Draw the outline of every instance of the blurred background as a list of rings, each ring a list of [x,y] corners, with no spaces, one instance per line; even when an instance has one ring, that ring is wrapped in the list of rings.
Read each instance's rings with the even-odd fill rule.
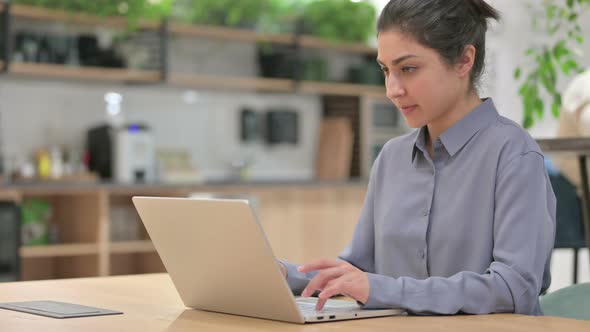
[[[27,280],[158,272],[165,271],[129,199],[137,195],[249,198],[277,256],[295,262],[338,254],[351,237],[362,205],[370,165],[386,141],[410,131],[393,105],[385,97],[383,79],[376,61],[375,21],[386,0],[17,0],[0,2],[0,200],[0,281]],[[502,14],[502,22],[492,24],[488,33],[487,68],[479,95],[493,98],[501,114],[525,126],[536,139],[583,135],[583,129],[560,130],[565,90],[590,64],[590,44],[584,39],[590,32],[589,1],[489,0]],[[552,290],[590,279],[589,257],[584,240],[580,189],[555,164],[555,181],[562,181],[564,202],[572,203],[563,208],[569,225],[561,247],[554,252]]]

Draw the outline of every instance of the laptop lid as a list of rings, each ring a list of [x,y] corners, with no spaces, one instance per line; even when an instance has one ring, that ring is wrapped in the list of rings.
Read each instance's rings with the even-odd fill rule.
[[[182,300],[187,307],[211,311],[299,323],[303,323],[304,319],[276,262],[270,247],[246,200],[199,199],[147,197],[133,197],[133,202],[148,233]]]

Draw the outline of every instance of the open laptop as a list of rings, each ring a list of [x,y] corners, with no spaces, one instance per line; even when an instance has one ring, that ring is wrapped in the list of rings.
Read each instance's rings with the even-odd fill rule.
[[[143,197],[133,197],[133,202],[182,300],[187,307],[203,310],[298,323],[308,323],[405,314],[403,309],[363,310],[354,302],[329,300],[321,312],[315,311],[316,298],[295,298],[282,274],[264,234],[247,200]]]

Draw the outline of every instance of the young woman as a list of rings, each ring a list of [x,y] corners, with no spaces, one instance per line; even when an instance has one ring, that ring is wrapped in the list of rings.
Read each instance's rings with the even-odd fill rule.
[[[543,155],[535,141],[517,124],[499,115],[491,99],[480,100],[476,88],[485,60],[485,36],[488,19],[498,19],[498,13],[482,0],[391,0],[384,8],[378,20],[378,61],[383,69],[388,97],[398,108],[409,125],[417,129],[410,134],[393,139],[386,144],[373,166],[363,209],[351,243],[336,260],[325,259],[298,266],[283,262],[281,267],[293,291],[306,297],[320,290],[317,309],[321,309],[330,296],[344,294],[355,299],[366,308],[405,308],[415,314],[478,314],[506,312],[534,315],[541,315],[538,297],[550,284],[549,261],[554,241],[556,200],[544,167]]]

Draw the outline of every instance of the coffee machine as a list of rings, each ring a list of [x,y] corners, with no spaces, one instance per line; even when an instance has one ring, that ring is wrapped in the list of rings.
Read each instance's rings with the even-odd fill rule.
[[[154,139],[152,132],[148,126],[144,124],[127,124],[117,127],[104,125],[93,128],[88,132],[87,139],[87,146],[89,154],[89,169],[98,173],[103,179],[126,183],[135,183],[156,182],[156,155]]]
[[[115,136],[114,165],[115,177],[118,182],[124,182],[128,183],[133,182],[154,182],[156,174],[156,154],[154,140],[151,130],[145,125],[132,124],[119,128],[116,132]]]

